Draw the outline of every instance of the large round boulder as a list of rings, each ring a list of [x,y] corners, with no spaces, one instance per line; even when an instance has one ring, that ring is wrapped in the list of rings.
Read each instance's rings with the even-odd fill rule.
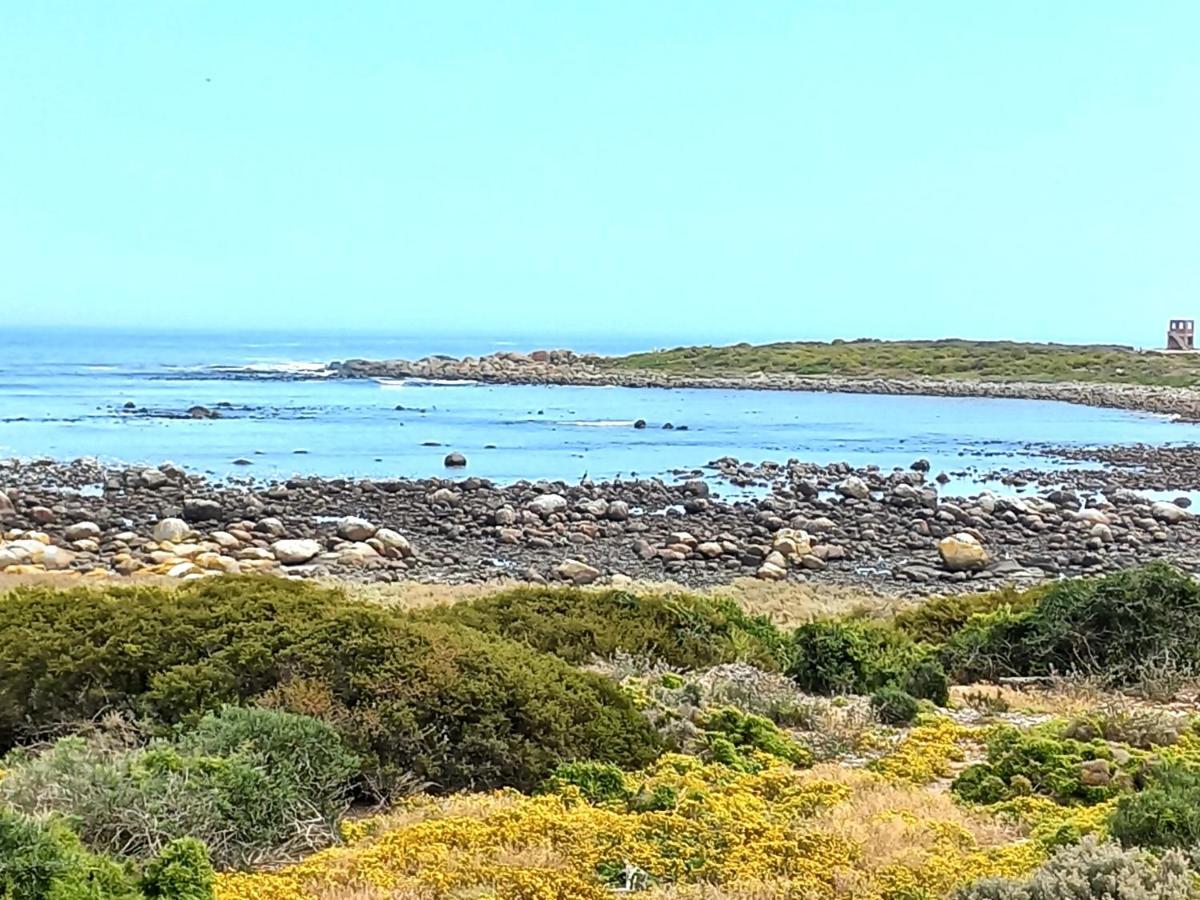
[[[322,547],[317,541],[310,539],[286,539],[277,541],[272,546],[272,551],[276,560],[284,565],[300,565],[308,562],[321,553]]]
[[[561,495],[554,493],[548,493],[537,496],[529,502],[528,508],[543,517],[565,511],[568,506],[568,501]]]
[[[864,480],[857,476],[850,476],[836,485],[836,491],[844,497],[860,500],[868,499],[870,495],[870,489]]]
[[[203,498],[185,498],[183,505],[183,520],[190,522],[195,522],[220,519],[222,515],[222,506],[214,500]]]
[[[152,537],[157,542],[179,543],[186,539],[191,532],[191,528],[181,519],[172,517],[163,519],[156,523],[152,531]]]
[[[939,540],[937,548],[944,566],[951,571],[962,572],[982,571],[991,562],[987,551],[977,537],[967,532],[959,532]]]
[[[354,542],[365,541],[375,535],[378,530],[376,526],[363,518],[352,516],[347,516],[338,520],[337,527],[337,534],[343,539]]]
[[[557,578],[570,582],[575,585],[587,585],[597,580],[601,574],[599,570],[581,561],[568,559],[555,568],[554,573]]]

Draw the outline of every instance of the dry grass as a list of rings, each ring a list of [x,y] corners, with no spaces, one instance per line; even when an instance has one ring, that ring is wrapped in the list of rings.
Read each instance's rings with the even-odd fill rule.
[[[861,612],[872,616],[887,617],[893,615],[906,600],[860,587],[763,581],[743,576],[723,585],[697,588],[670,581],[636,580],[620,587],[639,595],[654,595],[688,593],[706,596],[731,598],[749,613],[768,617],[777,627],[790,628],[817,618],[838,616]],[[393,583],[368,583],[329,578],[317,580],[320,585],[344,590],[349,597],[404,610],[417,610],[469,601],[528,584],[518,580],[499,580],[477,583],[450,584],[410,580]],[[178,587],[181,583],[165,576],[149,576],[132,579],[111,574],[81,575],[74,573],[49,572],[29,575],[0,575],[0,593],[22,585],[49,585],[64,588],[91,585],[98,587],[126,585],[133,583]],[[599,584],[586,590],[610,590],[613,585]]]
[[[981,847],[997,846],[1017,839],[1019,835],[1015,828],[958,804],[949,793],[904,782],[890,780],[871,772],[830,763],[816,765],[810,772],[810,778],[844,784],[852,790],[849,799],[820,813],[814,821],[814,829],[852,839],[869,850],[867,865],[877,868],[911,861],[913,852],[924,852],[913,832],[930,822],[947,823],[971,835]]]
[[[981,706],[981,700],[997,709],[1007,709],[1011,711],[1065,717],[1088,714],[1098,709],[1127,704],[1129,698],[1103,689],[1091,682],[1080,679],[1057,679],[1042,687],[1019,688],[992,684],[954,685],[950,690],[952,706]]]
[[[764,615],[780,627],[790,628],[820,618],[862,613],[881,618],[893,615],[902,602],[899,598],[872,591],[866,588],[831,584],[772,582],[744,577],[722,586],[692,592],[721,597],[730,597],[751,614]]]
[[[415,610],[455,604],[491,595],[523,584],[515,580],[457,584],[433,583],[410,580],[393,583],[361,583],[327,579],[321,581],[321,585],[342,589],[352,598],[403,610]]]
[[[726,585],[698,588],[690,587],[671,581],[638,580],[622,585],[622,589],[641,595],[654,595],[688,593],[706,596],[731,598],[750,614],[767,616],[776,625],[787,628],[811,621],[816,618],[862,612],[875,616],[886,617],[894,613],[901,601],[897,598],[854,587],[845,586],[767,582],[752,578],[739,578]],[[445,584],[414,581],[368,584],[329,581],[324,583],[342,588],[352,597],[402,609],[421,609],[472,600],[526,584],[515,580],[468,584]],[[600,591],[611,589],[612,585],[596,585],[585,589]]]

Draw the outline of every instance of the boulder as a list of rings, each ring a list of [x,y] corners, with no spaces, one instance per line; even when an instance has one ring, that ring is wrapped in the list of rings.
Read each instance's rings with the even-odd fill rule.
[[[223,549],[235,549],[241,546],[241,541],[236,537],[228,532],[222,531],[211,532],[210,539]]]
[[[1083,760],[1079,765],[1080,782],[1085,786],[1102,787],[1109,785],[1112,777],[1108,761],[1104,759]]]
[[[182,541],[191,533],[191,529],[186,522],[178,518],[165,518],[156,523],[152,531],[152,536],[155,541],[160,543],[165,542],[178,543]]]
[[[0,520],[6,519],[15,516],[15,507],[12,501],[5,492],[0,491]]]
[[[582,511],[596,518],[602,518],[607,514],[609,505],[608,501],[602,498],[585,500],[578,504],[578,508]]]
[[[375,548],[368,543],[354,542],[338,552],[336,561],[343,565],[359,566],[379,561],[380,555]]]
[[[870,495],[870,490],[866,482],[857,476],[851,476],[836,485],[835,490],[844,497],[860,500],[868,499]]]
[[[102,532],[100,528],[96,523],[89,521],[82,521],[68,526],[64,531],[64,535],[67,540],[72,542],[84,540],[96,540],[100,538]]]
[[[183,519],[188,522],[195,522],[219,519],[222,515],[221,505],[216,501],[204,498],[186,498],[183,503]]]
[[[812,550],[811,540],[806,532],[798,529],[785,528],[779,530],[775,535],[771,546],[786,558],[797,558],[810,554]]]
[[[374,539],[384,547],[384,555],[395,556],[402,558],[409,558],[414,555],[414,551],[408,539],[398,532],[387,528],[379,528],[374,535]]]
[[[937,545],[938,552],[945,567],[951,571],[958,572],[980,571],[987,567],[990,559],[986,550],[975,536],[967,532],[960,532],[943,538]]]
[[[337,521],[337,535],[347,541],[358,542],[365,541],[376,534],[378,528],[363,518],[352,516],[346,516]]]
[[[47,570],[61,570],[69,568],[74,558],[71,552],[63,548],[55,546],[45,546],[41,553],[34,557],[34,561],[42,566]]]
[[[576,585],[587,585],[597,580],[601,574],[599,570],[581,561],[568,559],[555,568],[554,573],[557,578],[570,582]]]
[[[609,502],[606,513],[606,517],[611,521],[615,521],[619,522],[628,520],[630,512],[628,504],[625,501],[619,500]]]
[[[461,453],[457,452],[453,452],[446,455],[444,459],[444,466],[448,468],[460,468],[467,466],[467,458]]]
[[[568,508],[568,501],[561,495],[554,493],[550,493],[537,496],[528,503],[528,509],[544,517],[564,511]]]
[[[1176,524],[1190,517],[1190,513],[1186,510],[1173,503],[1165,501],[1158,501],[1151,504],[1151,514],[1156,520],[1169,524]]]
[[[272,551],[276,560],[285,565],[297,565],[309,562],[321,552],[322,546],[316,541],[311,539],[285,540],[276,541],[272,546]]]
[[[157,469],[149,469],[142,472],[138,476],[144,486],[149,489],[157,489],[169,484],[169,477],[163,472]]]
[[[460,494],[448,488],[443,487],[432,492],[429,496],[430,503],[441,504],[454,507],[461,505],[462,499]]]
[[[785,579],[787,575],[786,569],[772,562],[768,561],[762,564],[756,571],[756,577],[763,580],[779,581]]]
[[[510,527],[517,522],[517,512],[511,507],[506,505],[495,510],[493,514],[493,524],[499,527]]]

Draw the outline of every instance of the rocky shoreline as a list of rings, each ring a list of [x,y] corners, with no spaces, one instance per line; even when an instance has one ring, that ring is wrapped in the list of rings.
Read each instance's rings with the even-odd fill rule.
[[[1069,484],[1025,497],[982,491],[968,498],[944,497],[923,460],[894,471],[799,462],[751,464],[725,458],[670,483],[655,479],[574,484],[521,482],[503,487],[479,478],[390,480],[296,478],[285,482],[211,481],[173,466],[108,469],[93,461],[0,461],[0,572],[17,575],[48,571],[98,575],[196,577],[209,573],[265,571],[302,577],[330,576],[367,581],[480,582],[503,578],[583,584],[667,579],[693,586],[719,585],[740,577],[865,586],[875,590],[924,593],[1110,571],[1161,558],[1200,573],[1200,531],[1185,499],[1152,502],[1130,489],[1122,467],[1092,470],[1070,483],[1071,471],[1038,474],[1044,484]],[[1193,480],[1200,451],[1145,448],[1134,459],[1154,461],[1164,486]],[[758,484],[763,496],[725,500],[718,495],[729,484]]]
[[[1070,382],[982,381],[918,378],[861,378],[757,373],[734,376],[683,375],[619,368],[611,358],[562,350],[543,350],[530,353],[503,352],[481,357],[454,358],[439,355],[416,360],[397,359],[376,361],[356,359],[330,363],[328,373],[338,378],[463,380],[508,384],[778,390],[948,397],[1046,400],[1167,415],[1182,421],[1200,422],[1200,389],[1111,383]]]

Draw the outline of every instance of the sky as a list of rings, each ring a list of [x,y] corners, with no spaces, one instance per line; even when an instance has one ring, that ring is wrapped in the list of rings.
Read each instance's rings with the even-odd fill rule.
[[[0,324],[433,332],[677,335],[680,342],[852,338],[958,337],[1158,344],[1170,316],[1200,316],[1200,11],[1196,0],[1011,2],[526,2],[189,2],[0,2]]]

